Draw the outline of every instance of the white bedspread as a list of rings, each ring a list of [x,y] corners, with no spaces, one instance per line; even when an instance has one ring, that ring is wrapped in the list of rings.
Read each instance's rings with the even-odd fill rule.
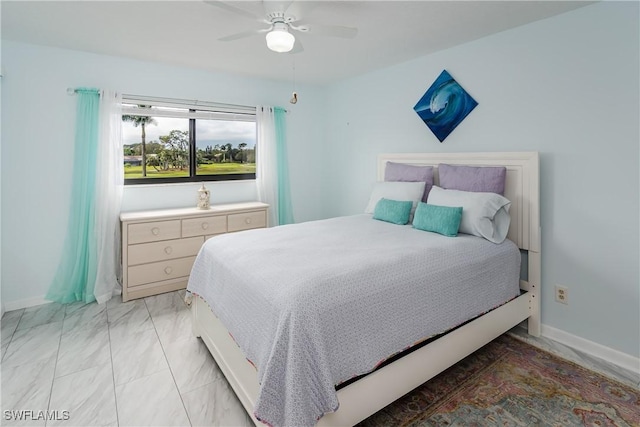
[[[190,277],[188,290],[204,299],[232,335],[248,359],[255,364],[261,388],[253,413],[257,418],[273,426],[312,426],[322,415],[338,408],[335,385],[374,369],[378,363],[424,339],[452,328],[519,295],[520,252],[511,240],[497,245],[478,237],[463,235],[453,238],[374,220],[370,215],[358,215],[218,236],[207,241],[199,253]]]

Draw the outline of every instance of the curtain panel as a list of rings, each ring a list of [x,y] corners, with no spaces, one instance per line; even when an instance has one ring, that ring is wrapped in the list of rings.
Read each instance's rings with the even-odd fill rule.
[[[256,152],[257,166],[256,175],[259,200],[270,205],[269,226],[290,224],[294,222],[290,193],[288,163],[286,145],[286,125],[285,120],[286,110],[280,107],[258,106],[256,110],[257,132],[257,143]]]
[[[122,139],[121,133],[122,127],[122,100],[120,94],[109,90],[103,90],[100,105],[100,130],[95,193],[96,215],[96,233],[98,257],[94,295],[98,303],[106,302],[115,294],[120,293],[121,271],[120,254],[121,250],[119,218],[121,207],[124,184],[124,165]]]
[[[77,98],[75,140],[71,200],[66,237],[63,246],[62,257],[46,298],[61,303],[80,301],[87,303],[95,301],[106,302],[118,290],[117,275],[119,238],[118,233],[118,219],[122,198],[123,163],[120,133],[120,97],[113,92],[105,91],[101,94],[97,89],[80,88],[75,90]]]

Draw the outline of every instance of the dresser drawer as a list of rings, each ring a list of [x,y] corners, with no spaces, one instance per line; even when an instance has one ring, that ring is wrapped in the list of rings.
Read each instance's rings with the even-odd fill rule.
[[[225,233],[227,230],[227,220],[225,215],[215,216],[186,219],[182,219],[182,237],[200,236]]]
[[[133,266],[128,268],[128,286],[136,286],[159,281],[181,277],[189,275],[196,257],[189,257]]]
[[[162,221],[133,224],[128,224],[128,243],[133,244],[180,238],[180,233],[181,227],[180,220],[173,220],[169,221]]]
[[[228,215],[228,231],[231,232],[258,228],[262,228],[266,227],[266,211],[258,211],[256,212],[250,212],[246,213],[232,214]]]
[[[135,265],[197,255],[200,248],[204,241],[204,237],[194,237],[190,238],[131,245],[128,248],[128,265]]]

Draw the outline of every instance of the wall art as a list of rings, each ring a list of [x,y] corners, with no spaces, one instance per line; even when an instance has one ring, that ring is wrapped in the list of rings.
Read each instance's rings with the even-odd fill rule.
[[[453,131],[478,104],[453,78],[445,69],[433,83],[413,108],[419,116],[441,142]]]

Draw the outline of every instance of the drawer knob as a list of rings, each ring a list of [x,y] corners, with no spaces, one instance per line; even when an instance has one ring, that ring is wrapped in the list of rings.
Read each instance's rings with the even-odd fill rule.
[[[250,217],[246,217],[248,218],[245,218],[245,223],[247,224],[251,224],[252,220]]]
[[[156,236],[159,235],[160,231],[161,230],[157,227],[153,227],[151,230],[152,234]]]
[[[201,225],[202,229],[204,229],[204,230],[208,229],[209,225],[208,222],[203,222]]]
[[[167,255],[168,253],[168,255],[172,253],[172,247],[170,246],[166,246],[164,250]]]
[[[172,273],[172,268],[169,266],[167,266],[164,270],[164,272],[168,275]]]

